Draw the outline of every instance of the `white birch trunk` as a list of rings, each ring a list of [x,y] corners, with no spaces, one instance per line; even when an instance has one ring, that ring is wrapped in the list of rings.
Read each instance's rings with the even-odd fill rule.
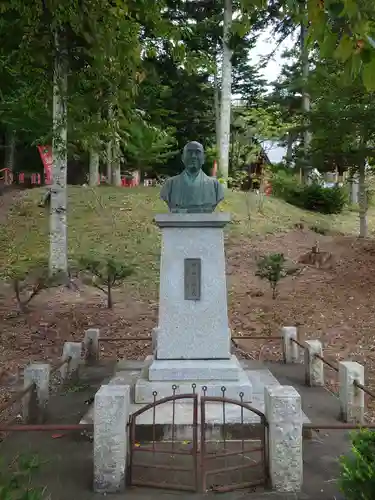
[[[109,138],[106,149],[107,163],[107,171],[106,175],[108,184],[112,185],[113,181],[113,174],[112,170],[113,164],[113,140]],[[113,110],[112,103],[109,103],[108,108],[108,121],[111,122],[113,118]]]
[[[309,120],[307,116],[310,111],[310,96],[307,90],[307,86],[309,74],[309,54],[306,42],[307,29],[303,21],[301,24],[300,47],[302,70],[302,79],[303,83],[302,98],[302,110],[305,116],[304,120],[305,128],[303,135],[303,139],[304,161],[306,162],[304,166],[303,177],[304,182],[308,182],[310,171],[311,173],[311,166],[309,162],[311,138],[311,134],[308,128]]]
[[[225,180],[225,184],[227,183],[229,167],[230,130],[231,122],[231,94],[232,72],[232,63],[231,65],[232,52],[229,46],[230,31],[232,24],[232,0],[224,0],[224,16],[223,39],[222,81],[221,90],[220,126],[220,159],[219,163],[220,167],[220,175]]]
[[[358,190],[359,212],[359,219],[360,225],[359,238],[366,238],[368,235],[368,223],[367,216],[368,208],[366,186],[366,161],[362,161],[359,167],[359,174],[358,178],[359,180]]]
[[[99,183],[99,153],[96,151],[92,149],[90,152],[89,163],[89,185],[93,187],[97,186]]]
[[[216,57],[215,60],[214,84],[214,95],[215,117],[215,123],[216,143],[217,155],[221,156],[220,155],[220,86],[218,74],[218,62]],[[217,157],[218,163],[221,160]],[[220,170],[220,165],[218,165],[218,166]]]
[[[50,235],[49,271],[51,275],[59,274],[63,277],[68,277],[67,238],[67,121],[67,105],[66,101],[67,87],[67,61],[65,55],[61,50],[59,36],[57,32],[55,35],[55,46],[56,52],[54,65],[53,84],[53,141],[52,145],[53,153],[53,165],[52,172],[53,182],[51,190]]]
[[[287,149],[285,157],[286,164],[288,167],[291,163],[293,158],[293,152],[294,136],[291,131],[288,132],[287,143]]]
[[[114,142],[114,148],[112,166],[112,170],[113,184],[116,186],[121,186],[121,161],[120,140],[118,135],[117,133]]]

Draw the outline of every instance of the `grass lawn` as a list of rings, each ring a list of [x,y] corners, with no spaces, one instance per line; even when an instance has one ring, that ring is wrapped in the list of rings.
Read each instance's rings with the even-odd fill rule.
[[[68,235],[69,257],[73,262],[80,256],[91,254],[100,255],[112,255],[134,266],[135,272],[132,278],[133,285],[143,287],[147,285],[156,286],[158,274],[158,259],[160,251],[160,240],[159,231],[153,222],[155,213],[166,212],[168,207],[159,199],[159,188],[143,187],[131,189],[108,187],[95,188],[70,187],[68,202]],[[324,215],[303,211],[278,199],[265,197],[261,212],[256,194],[235,193],[228,190],[225,201],[218,207],[222,211],[229,211],[232,215],[232,222],[226,230],[232,238],[253,237],[265,234],[286,231],[302,221],[306,226],[350,234],[356,233],[358,224],[357,214],[349,211],[339,215]],[[16,262],[22,260],[38,261],[48,258],[48,210],[37,207],[44,190],[34,189],[26,192],[11,209],[5,224],[0,225],[0,275],[5,276]]]

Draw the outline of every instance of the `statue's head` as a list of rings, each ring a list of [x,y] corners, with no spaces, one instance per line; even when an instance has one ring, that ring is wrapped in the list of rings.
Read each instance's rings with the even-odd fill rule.
[[[186,168],[189,173],[194,174],[198,172],[201,168],[204,163],[204,148],[199,142],[193,141],[186,144],[183,150],[182,160]]]

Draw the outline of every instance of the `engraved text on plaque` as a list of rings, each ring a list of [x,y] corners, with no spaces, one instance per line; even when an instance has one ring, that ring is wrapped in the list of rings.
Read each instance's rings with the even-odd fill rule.
[[[188,258],[184,260],[184,296],[185,300],[201,300],[201,259],[197,258]]]

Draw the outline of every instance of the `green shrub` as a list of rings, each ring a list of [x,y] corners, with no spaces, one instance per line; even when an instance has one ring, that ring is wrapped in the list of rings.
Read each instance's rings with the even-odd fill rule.
[[[272,298],[276,299],[278,292],[278,285],[281,280],[282,279],[297,272],[297,268],[288,268],[286,259],[282,253],[274,253],[261,257],[256,263],[257,267],[256,276],[257,276],[268,281],[270,285],[272,292]]]
[[[274,196],[282,198],[286,200],[290,195],[291,192],[299,185],[297,177],[288,174],[284,171],[281,170],[273,174],[271,178],[272,192]]]
[[[375,497],[375,432],[368,429],[362,429],[351,434],[351,454],[340,458],[340,475],[339,482],[340,488],[346,500],[373,500]]]
[[[32,486],[33,478],[40,470],[41,462],[38,456],[31,456],[21,455],[8,467],[2,462],[0,466],[0,500],[42,500],[47,498],[47,492],[45,488]]]
[[[271,181],[273,193],[276,196],[282,198],[287,202],[298,207],[308,210],[328,214],[341,213],[347,202],[347,194],[345,189],[337,186],[332,188],[324,187],[317,183],[313,183],[309,185],[301,185],[295,177],[291,177],[279,171],[277,174],[273,175]]]
[[[82,271],[83,271],[89,274],[89,280],[84,280],[107,295],[107,306],[110,310],[113,306],[112,290],[114,286],[118,286],[128,277],[134,272],[133,268],[124,263],[119,261],[114,258],[107,256],[100,256],[96,257],[88,256],[83,256],[79,258],[78,263]]]

